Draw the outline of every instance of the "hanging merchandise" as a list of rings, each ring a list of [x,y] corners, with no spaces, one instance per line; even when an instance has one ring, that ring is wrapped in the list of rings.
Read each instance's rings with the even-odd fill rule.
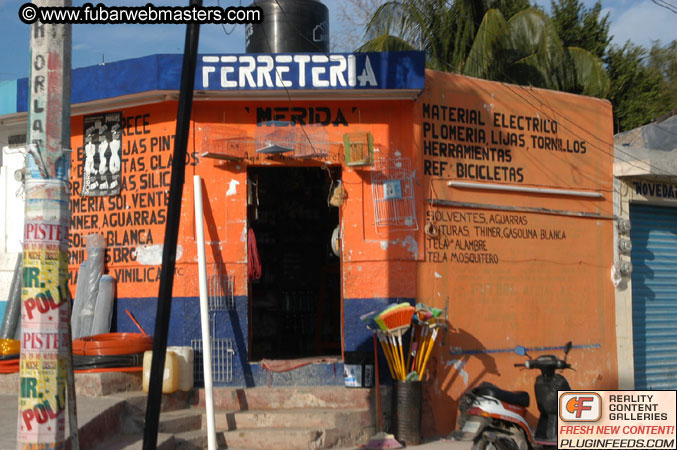
[[[370,132],[358,131],[359,132],[346,133],[343,140],[346,166],[368,166],[373,164],[374,142],[373,136]]]
[[[416,214],[413,179],[414,175],[408,158],[388,158],[377,160],[371,177],[372,194],[374,205],[374,215],[377,232],[379,227],[387,227],[403,229],[418,230]]]
[[[87,286],[88,274],[87,270],[88,264],[87,260],[82,262],[78,271],[75,299],[74,299],[71,317],[72,340],[81,337],[81,318],[80,316],[82,309],[87,297]]]
[[[424,229],[426,236],[432,239],[439,239],[439,232],[437,226],[430,220],[429,220],[424,227]]]
[[[248,235],[248,281],[256,280],[260,280],[262,274],[262,270],[261,263],[258,251],[254,230],[251,228],[249,228]]]
[[[79,336],[73,336],[74,338],[81,337],[90,336],[94,317],[94,311],[99,289],[99,285],[103,272],[105,249],[105,239],[103,235],[99,234],[88,234],[86,243],[88,258],[87,271],[86,286],[86,293],[80,314],[80,323]]]
[[[258,180],[258,176],[256,180],[248,179],[247,188],[247,206],[253,207],[253,220],[258,222],[259,216],[259,210],[258,212],[259,203]]]
[[[341,207],[343,204],[347,195],[346,191],[342,184],[342,180],[338,180],[336,185],[333,190],[329,201],[330,205],[337,207]]]
[[[0,338],[9,339],[15,338],[20,335],[21,326],[20,322],[21,300],[21,290],[22,256],[20,253],[17,258],[14,273],[9,290],[9,294],[4,317],[0,331]]]
[[[93,321],[90,335],[95,335],[110,332],[113,309],[115,285],[115,280],[112,276],[104,275],[100,279],[98,292],[94,310]]]
[[[331,248],[332,252],[335,256],[340,257],[340,244],[339,240],[340,234],[339,226],[337,225],[334,229],[332,233],[331,242]]]

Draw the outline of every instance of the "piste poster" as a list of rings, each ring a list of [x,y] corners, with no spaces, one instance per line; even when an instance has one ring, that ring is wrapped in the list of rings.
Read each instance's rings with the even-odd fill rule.
[[[84,157],[82,188],[82,196],[111,196],[120,194],[122,160],[121,159],[122,147],[122,130],[121,126],[122,116],[121,111],[101,114],[84,116]]]

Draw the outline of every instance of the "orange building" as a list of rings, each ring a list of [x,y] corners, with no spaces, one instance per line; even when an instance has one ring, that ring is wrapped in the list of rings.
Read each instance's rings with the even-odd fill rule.
[[[424,70],[422,52],[316,55],[206,55],[199,58],[185,177],[202,176],[212,329],[222,353],[215,369],[217,383],[237,386],[343,384],[343,359],[369,357],[372,338],[359,316],[394,302],[420,302],[445,310],[451,328],[436,341],[424,384],[424,434],[444,434],[454,429],[459,395],[484,379],[507,389],[532,391],[535,374],[512,367],[522,360],[511,351],[520,344],[532,353],[555,352],[571,339],[575,345],[569,357],[577,372],[567,375],[574,389],[614,389],[618,385],[614,293],[609,271],[613,263],[613,133],[610,104],[602,100]],[[71,285],[74,293],[78,268],[86,256],[85,235],[96,232],[106,236],[106,271],[117,280],[115,331],[137,330],[124,311],[129,310],[146,330],[153,330],[176,120],[179,56],[158,55],[73,71]],[[193,183],[185,183],[168,344],[199,346],[200,335]],[[26,109],[26,85],[19,80],[16,113]]]

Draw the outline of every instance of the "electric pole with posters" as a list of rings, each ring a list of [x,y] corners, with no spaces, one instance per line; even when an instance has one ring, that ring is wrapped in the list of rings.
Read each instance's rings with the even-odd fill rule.
[[[23,243],[22,303],[21,314],[22,320],[20,374],[20,392],[18,404],[17,448],[21,450],[36,449],[65,449],[66,392],[69,351],[69,296],[67,290],[69,225],[70,221],[69,203],[70,131],[71,24],[31,24],[30,39],[31,56],[28,91],[28,147],[25,176],[25,219]],[[34,1],[33,13],[37,14],[35,7],[52,6],[71,6],[71,0],[50,1]]]

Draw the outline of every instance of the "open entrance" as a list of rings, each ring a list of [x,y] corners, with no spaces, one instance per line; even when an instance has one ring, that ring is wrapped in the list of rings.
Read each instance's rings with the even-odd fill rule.
[[[340,259],[331,251],[332,232],[339,224],[339,209],[328,204],[330,187],[340,178],[339,168],[326,169],[318,167],[249,167],[248,172],[249,183],[248,202],[248,222],[254,231],[261,263],[261,278],[251,282],[249,292],[251,360],[270,359],[287,359],[340,354],[341,306]]]

